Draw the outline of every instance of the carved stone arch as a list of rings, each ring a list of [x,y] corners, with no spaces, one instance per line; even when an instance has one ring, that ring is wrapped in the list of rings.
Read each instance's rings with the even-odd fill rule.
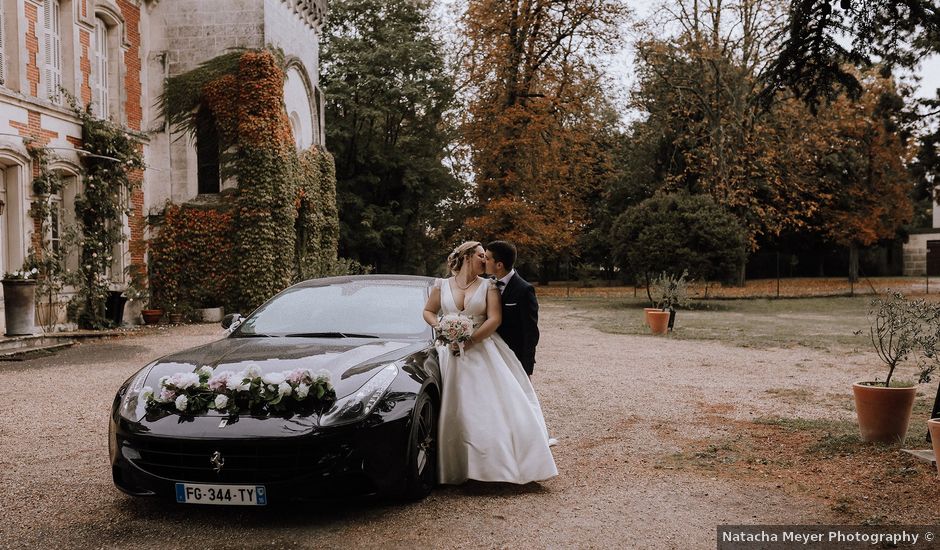
[[[289,86],[290,75],[295,72],[298,76],[304,92],[306,108],[310,115],[311,119],[309,120],[311,136],[310,137],[310,143],[305,144],[307,147],[322,144],[322,113],[321,108],[317,101],[317,95],[306,68],[298,57],[288,56],[285,59],[285,87]],[[291,98],[285,96],[285,101],[288,111],[288,117],[293,120],[290,102]]]
[[[125,21],[117,4],[109,0],[95,0],[94,17],[102,19],[109,28],[117,29],[117,35],[120,40],[120,44],[125,48],[130,46],[126,37]]]

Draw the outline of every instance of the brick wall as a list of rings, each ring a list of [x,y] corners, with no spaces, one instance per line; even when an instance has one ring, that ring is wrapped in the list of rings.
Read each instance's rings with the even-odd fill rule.
[[[125,109],[127,127],[140,132],[142,126],[142,109],[141,95],[142,91],[141,80],[141,47],[140,24],[140,7],[130,0],[119,0],[118,5],[125,23],[126,37],[129,46],[124,56],[126,100]]]
[[[37,6],[29,2],[25,2],[25,10],[27,29],[25,43],[27,55],[26,75],[29,86],[29,96],[38,97],[40,77],[40,71],[38,63],[39,45],[39,41],[37,32],[38,22],[38,10]]]
[[[90,33],[82,28],[79,32],[80,54],[80,72],[81,76],[80,93],[80,98],[83,104],[87,105],[91,103],[92,99],[92,92],[90,84],[91,72],[90,47]]]

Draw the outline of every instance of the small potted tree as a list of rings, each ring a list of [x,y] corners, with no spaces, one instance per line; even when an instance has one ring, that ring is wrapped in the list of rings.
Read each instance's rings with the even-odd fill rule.
[[[689,305],[688,283],[689,285],[687,268],[678,277],[670,273],[663,272],[652,280],[652,290],[655,300],[657,310],[668,313],[666,329],[671,332],[674,327],[676,307],[685,307]]]
[[[871,342],[878,356],[888,369],[885,380],[862,381],[852,385],[861,436],[864,441],[902,444],[906,436],[916,393],[916,385],[911,381],[896,381],[894,377],[896,369],[902,364],[913,358],[919,359],[919,382],[928,382],[936,367],[937,357],[936,345],[940,334],[940,308],[923,300],[907,300],[899,291],[889,295],[872,299],[869,313]]]

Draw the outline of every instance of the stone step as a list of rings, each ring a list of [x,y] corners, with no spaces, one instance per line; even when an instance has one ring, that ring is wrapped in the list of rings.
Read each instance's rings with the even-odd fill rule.
[[[75,340],[60,338],[36,338],[31,345],[19,345],[14,347],[0,348],[0,361],[19,361],[34,357],[38,355],[49,354],[69,347],[75,344]]]
[[[920,459],[931,463],[935,463],[935,455],[933,449],[902,449],[902,451],[910,454]]]

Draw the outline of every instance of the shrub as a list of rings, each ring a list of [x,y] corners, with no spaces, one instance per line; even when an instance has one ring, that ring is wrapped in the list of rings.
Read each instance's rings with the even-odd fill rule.
[[[746,241],[744,233],[734,216],[724,211],[707,195],[660,194],[627,209],[615,221],[610,238],[615,261],[625,273],[634,273],[649,282],[652,274],[661,272],[678,273],[687,270],[689,275],[697,279],[712,280],[730,280],[746,257]]]

